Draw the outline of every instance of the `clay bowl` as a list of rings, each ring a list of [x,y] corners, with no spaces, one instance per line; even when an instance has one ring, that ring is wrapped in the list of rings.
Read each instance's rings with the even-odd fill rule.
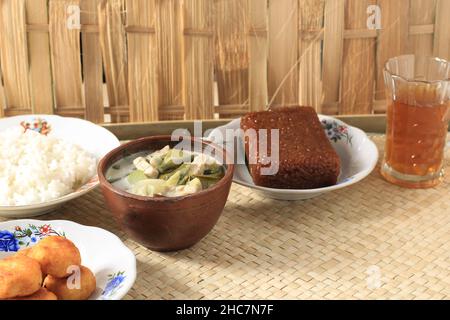
[[[134,195],[118,189],[111,185],[106,179],[105,175],[110,166],[127,155],[136,153],[144,150],[149,151],[160,149],[167,145],[174,147],[178,142],[172,142],[170,136],[154,136],[136,140],[123,145],[113,150],[104,157],[99,164],[98,173],[101,187],[106,203],[120,226],[131,238],[155,251],[174,251],[189,248],[198,242],[210,232],[217,222],[222,212],[228,197],[232,181],[234,166],[230,164],[226,165],[225,177],[212,187],[192,195],[171,198],[167,197],[157,197],[153,198]],[[221,157],[226,155],[226,151],[222,148],[207,142],[187,137],[192,146],[195,140],[204,148],[208,146],[214,148],[217,156]]]

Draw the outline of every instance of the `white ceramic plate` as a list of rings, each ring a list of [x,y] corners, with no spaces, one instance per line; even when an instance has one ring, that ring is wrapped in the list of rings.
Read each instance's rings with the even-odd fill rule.
[[[241,185],[251,188],[267,197],[282,200],[303,200],[312,198],[328,192],[344,188],[359,182],[370,174],[376,166],[379,155],[377,148],[374,144],[363,131],[357,128],[349,126],[340,120],[328,116],[318,115],[330,140],[341,160],[341,173],[339,177],[337,185],[316,189],[296,190],[278,189],[262,187],[255,185],[245,164],[240,164],[236,165],[233,181]],[[206,139],[218,143],[222,143],[221,137],[225,137],[224,133],[226,129],[231,129],[236,130],[240,128],[240,119],[236,119],[224,126],[215,129],[210,133]],[[238,139],[237,147],[233,151],[244,153],[244,145],[242,139]],[[225,141],[225,144],[232,143],[231,141]]]
[[[0,223],[0,260],[22,249],[33,246],[45,237],[57,235],[64,236],[73,242],[77,246],[80,251],[82,259],[82,264],[92,270],[95,275],[97,283],[97,288],[89,300],[118,300],[124,297],[134,284],[136,277],[136,260],[134,254],[122,242],[117,236],[105,230],[99,228],[84,226],[73,222],[67,221],[16,220],[2,223]]]
[[[33,122],[37,119],[44,120],[49,124],[50,128],[48,135],[70,142],[79,146],[99,160],[110,151],[119,146],[120,142],[111,132],[99,126],[87,121],[75,118],[69,118],[52,115],[26,115],[0,119],[0,132],[12,127],[21,125],[22,122],[29,123],[33,126]],[[84,185],[74,192],[55,200],[39,204],[23,206],[0,206],[0,216],[8,218],[20,218],[38,216],[54,210],[66,202],[81,196],[93,190],[99,183],[97,175],[95,175]],[[42,130],[41,126],[34,130]]]

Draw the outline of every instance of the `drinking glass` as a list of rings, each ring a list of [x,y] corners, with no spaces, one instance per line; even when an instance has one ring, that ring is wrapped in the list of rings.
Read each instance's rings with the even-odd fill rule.
[[[410,55],[405,55],[389,59],[385,65],[384,74],[388,104],[387,109],[387,125],[385,154],[381,169],[381,173],[387,181],[408,188],[428,188],[436,186],[442,181],[444,174],[443,168],[450,109],[450,66],[449,62],[439,58]]]

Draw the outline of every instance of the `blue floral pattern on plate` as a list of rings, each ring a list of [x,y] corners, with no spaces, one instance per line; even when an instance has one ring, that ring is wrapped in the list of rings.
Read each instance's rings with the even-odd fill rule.
[[[349,130],[347,126],[339,124],[337,121],[322,120],[322,125],[329,139],[336,143],[339,141],[343,140],[350,145],[352,145],[352,141],[353,137],[349,134]]]
[[[19,246],[19,242],[13,233],[10,232],[5,230],[6,231],[0,231],[0,252],[15,252],[19,251],[20,247]]]
[[[19,251],[23,247],[28,247],[31,245],[33,245],[43,238],[50,236],[65,236],[65,232],[58,232],[52,228],[52,226],[48,224],[38,226],[30,224],[28,227],[24,227],[16,226],[13,232],[5,230],[0,232],[0,252],[15,252]]]
[[[102,293],[101,298],[105,299],[114,294],[121,288],[123,283],[126,278],[124,270],[116,273],[108,275],[108,281],[105,288]]]

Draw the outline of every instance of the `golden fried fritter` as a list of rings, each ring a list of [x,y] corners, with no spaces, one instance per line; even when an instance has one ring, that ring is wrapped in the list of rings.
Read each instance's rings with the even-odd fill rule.
[[[56,294],[59,300],[87,300],[92,294],[96,288],[96,279],[94,275],[91,270],[81,265],[78,273],[74,273],[67,278],[56,278],[50,275],[47,276],[44,281],[44,287]]]
[[[12,300],[57,300],[57,296],[56,295],[45,288],[40,288],[37,292],[29,296],[11,299]]]
[[[15,254],[18,256],[28,256],[28,255],[31,250],[31,248],[24,248],[26,249],[22,249]]]
[[[47,275],[51,275],[58,278],[63,278],[70,275],[69,267],[74,266],[79,266],[81,263],[81,257],[78,248],[69,240],[63,237],[57,236],[52,236],[43,239],[27,253],[28,257],[35,259],[40,263],[43,273]]]
[[[39,290],[42,284],[42,275],[41,268],[38,262],[24,255],[16,255],[11,257],[0,260],[0,299],[6,299],[18,297],[28,296],[33,294]]]

